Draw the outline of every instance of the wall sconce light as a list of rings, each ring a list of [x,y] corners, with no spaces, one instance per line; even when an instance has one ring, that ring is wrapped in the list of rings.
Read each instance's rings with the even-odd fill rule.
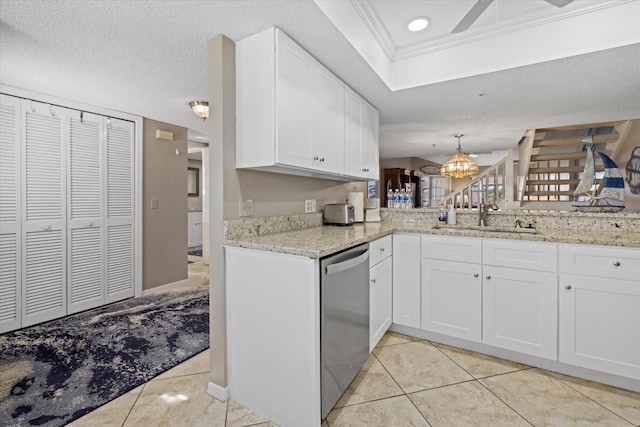
[[[194,114],[199,117],[205,120],[209,117],[209,103],[206,101],[191,101],[189,104]]]

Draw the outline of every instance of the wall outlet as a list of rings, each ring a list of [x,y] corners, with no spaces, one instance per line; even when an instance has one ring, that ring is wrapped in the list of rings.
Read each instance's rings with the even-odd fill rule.
[[[305,213],[315,213],[316,211],[316,199],[309,199],[305,200]]]
[[[242,217],[248,217],[253,216],[254,213],[253,208],[253,200],[251,199],[243,200],[241,197],[239,200],[239,216]]]

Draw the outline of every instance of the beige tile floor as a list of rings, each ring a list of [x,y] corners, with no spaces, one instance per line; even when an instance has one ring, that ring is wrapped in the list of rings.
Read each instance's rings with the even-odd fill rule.
[[[640,394],[627,391],[423,340],[388,332],[371,355],[362,370],[325,420],[323,427],[354,426],[406,427],[411,426],[492,426],[555,426],[559,427],[608,426],[640,426]],[[233,401],[221,402],[206,393],[209,367],[209,354],[207,350],[70,424],[74,427],[93,426],[219,426],[224,427],[275,426],[270,422]],[[202,284],[203,268],[192,263],[189,270],[194,270],[194,281]]]

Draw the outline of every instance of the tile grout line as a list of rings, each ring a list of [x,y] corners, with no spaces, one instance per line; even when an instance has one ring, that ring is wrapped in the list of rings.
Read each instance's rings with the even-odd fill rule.
[[[142,388],[136,397],[135,401],[134,401],[126,415],[122,423],[121,427],[124,427],[128,418],[136,405],[145,388],[148,383],[149,382],[146,382],[142,384]]]
[[[635,426],[634,423],[623,416],[615,412],[606,406],[602,404],[596,400],[581,392],[577,389],[572,386],[561,379],[556,377],[550,373],[549,375],[554,379],[587,399],[593,402],[604,409],[622,419],[630,424],[630,425]],[[552,372],[551,370],[546,372]]]
[[[500,401],[507,407],[520,417],[527,423],[531,425],[532,427],[536,426],[516,410],[510,405],[497,395],[487,386],[480,381],[476,380],[479,385],[486,389],[489,393],[495,397]],[[506,373],[504,374],[499,374],[502,375],[506,375],[510,373]],[[495,375],[491,377],[495,377],[500,375]],[[513,371],[516,372],[520,372],[518,371]],[[492,378],[490,377],[485,377],[488,378]],[[512,373],[514,372],[509,372]]]

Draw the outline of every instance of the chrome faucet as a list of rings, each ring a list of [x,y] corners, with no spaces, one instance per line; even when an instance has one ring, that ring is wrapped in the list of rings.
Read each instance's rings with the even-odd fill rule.
[[[489,210],[489,206],[484,203],[480,203],[479,206],[478,211],[479,215],[478,220],[478,225],[482,227],[486,226],[486,219],[488,215]]]
[[[494,210],[498,210],[499,208],[491,198],[490,197],[488,205],[482,202],[479,205],[478,213],[479,211],[478,225],[482,227],[486,226],[486,220],[490,209]]]

